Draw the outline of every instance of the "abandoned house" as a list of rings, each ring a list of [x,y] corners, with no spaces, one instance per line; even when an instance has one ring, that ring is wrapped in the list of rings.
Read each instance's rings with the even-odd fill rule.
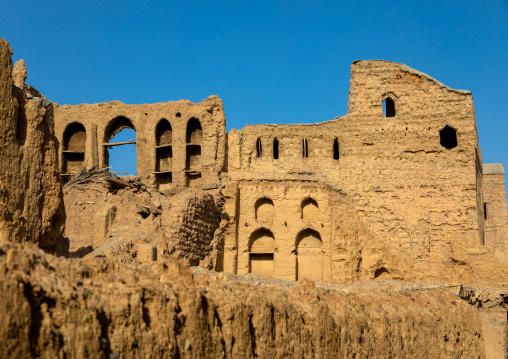
[[[210,190],[214,197],[224,198],[223,210],[228,221],[220,241],[214,269],[241,274],[250,272],[290,280],[307,278],[330,283],[347,283],[364,277],[403,279],[439,278],[445,270],[453,277],[467,275],[464,268],[451,261],[452,252],[471,243],[488,248],[502,261],[508,260],[507,213],[503,166],[499,164],[483,164],[478,139],[472,93],[467,91],[451,89],[427,75],[399,63],[373,60],[353,62],[351,68],[348,114],[329,121],[310,124],[275,125],[253,125],[227,133],[223,102],[215,95],[199,103],[184,101],[129,106],[120,102],[55,106],[55,131],[59,144],[59,165],[64,179],[80,169],[108,166],[108,150],[123,143],[111,143],[114,135],[126,127],[137,131],[135,144],[137,153],[137,175],[154,185],[163,193],[174,194],[191,187]]]

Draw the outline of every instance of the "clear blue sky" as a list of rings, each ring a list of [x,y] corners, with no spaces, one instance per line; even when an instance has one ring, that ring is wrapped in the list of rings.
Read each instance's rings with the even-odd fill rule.
[[[13,61],[24,58],[28,69],[28,82],[51,100],[61,104],[91,103],[116,100],[132,104],[187,99],[195,102],[214,94],[224,99],[228,128],[242,128],[245,124],[319,122],[347,114],[350,63],[357,59],[384,59],[403,63],[428,74],[452,88],[472,90],[474,98],[480,141],[484,162],[502,162],[508,166],[508,48],[508,0],[476,1],[256,1],[39,1],[3,1],[0,16],[0,36],[9,41],[14,52]]]

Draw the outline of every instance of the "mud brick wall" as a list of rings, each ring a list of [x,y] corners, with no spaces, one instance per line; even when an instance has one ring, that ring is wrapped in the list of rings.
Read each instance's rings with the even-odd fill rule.
[[[201,260],[211,252],[212,248],[211,246],[215,230],[219,227],[220,219],[220,213],[211,195],[196,189],[189,189],[172,198],[171,206],[168,212],[163,212],[162,219],[162,226],[165,230],[165,237],[164,242],[159,245],[165,252],[175,257],[187,259],[191,265],[198,265]]]

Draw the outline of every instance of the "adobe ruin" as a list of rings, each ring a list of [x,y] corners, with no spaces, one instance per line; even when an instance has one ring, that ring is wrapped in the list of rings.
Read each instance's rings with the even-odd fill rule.
[[[504,172],[502,164],[482,164],[471,93],[452,89],[402,64],[383,61],[359,61],[353,62],[348,115],[317,124],[248,126],[226,133],[223,103],[216,95],[196,104],[184,101],[147,105],[126,105],[119,102],[59,107],[26,84],[26,69],[22,60],[12,67],[10,45],[0,38],[0,128],[3,156],[0,189],[0,241],[22,243],[0,243],[0,319],[5,325],[0,328],[0,357],[90,357],[109,356],[230,357],[309,356],[412,357],[441,356],[503,358],[507,356],[506,323],[508,277]],[[108,149],[120,144],[110,141],[123,128],[136,129],[138,178],[107,176]],[[100,180],[78,182],[83,174]]]
[[[348,114],[329,121],[313,124],[273,125],[253,125],[227,133],[223,102],[215,95],[199,103],[185,101],[140,105],[126,105],[118,101],[99,104],[55,107],[55,132],[60,145],[59,160],[62,176],[66,177],[84,166],[89,169],[108,165],[108,150],[111,138],[123,128],[136,129],[137,175],[166,194],[173,195],[189,187],[204,188],[217,199],[223,198],[223,227],[213,268],[239,274],[251,272],[289,280],[305,278],[336,284],[345,284],[368,278],[420,281],[455,278],[475,280],[474,270],[456,258],[463,248],[488,248],[502,261],[506,260],[507,239],[506,232],[507,214],[502,165],[483,165],[478,140],[472,95],[469,91],[451,89],[427,75],[401,64],[385,61],[356,61],[352,64]],[[70,230],[77,216],[70,215],[67,223]],[[67,200],[67,213],[74,213],[70,205]]]

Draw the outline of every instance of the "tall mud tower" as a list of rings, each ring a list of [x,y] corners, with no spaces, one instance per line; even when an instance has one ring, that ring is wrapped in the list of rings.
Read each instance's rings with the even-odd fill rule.
[[[57,164],[57,145],[54,137],[53,114],[53,105],[37,91],[24,83],[27,73],[22,59],[12,68],[12,51],[7,41],[0,39],[0,178],[0,241],[21,242],[32,242],[46,249],[55,248],[63,232],[65,221],[62,193]]]

